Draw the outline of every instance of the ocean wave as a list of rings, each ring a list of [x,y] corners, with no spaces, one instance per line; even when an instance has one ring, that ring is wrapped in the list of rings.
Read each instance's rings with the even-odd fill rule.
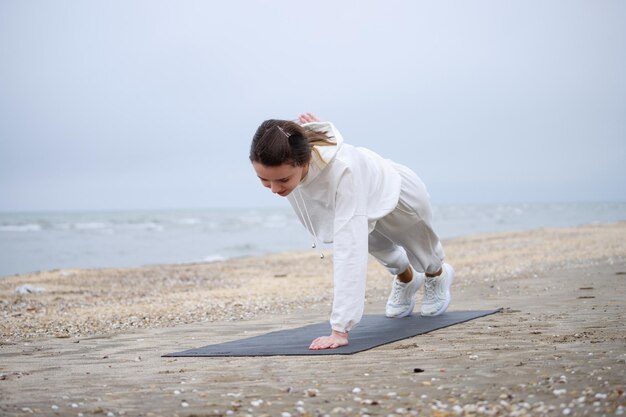
[[[202,259],[202,262],[217,262],[226,260],[227,258],[221,255],[217,254],[213,254],[207,256]]]
[[[18,224],[0,225],[0,232],[38,232],[42,230],[42,226],[38,224],[30,223],[32,224]]]
[[[200,223],[201,222],[200,219],[196,218],[179,218],[181,219],[176,219],[175,222],[176,224],[185,225],[196,225]]]
[[[224,261],[229,259],[228,257],[217,254],[212,254],[201,258],[190,259],[184,260],[179,260],[171,263],[179,265],[187,265],[203,263],[210,263]]]
[[[151,231],[162,232],[165,228],[164,226],[158,223],[154,222],[138,222],[136,223],[121,223],[116,225],[116,228],[122,229],[133,230],[146,230]]]
[[[78,230],[99,230],[106,229],[110,227],[110,225],[105,223],[99,222],[80,222],[82,223],[78,223],[70,224],[70,228]]]
[[[114,234],[115,232],[112,227],[111,224],[102,222],[61,222],[57,223],[52,223],[47,225],[46,231],[61,231],[69,233],[75,232],[82,233],[89,233],[91,232],[101,234]]]
[[[165,228],[164,226],[156,222],[134,222],[132,221],[124,222],[83,221],[80,222],[62,222],[50,223],[43,227],[39,226],[39,230],[45,229],[50,230],[65,231],[70,232],[74,231],[83,232],[96,232],[100,233],[113,234],[117,232],[132,231],[151,231],[162,232]],[[10,228],[15,226],[0,226],[0,232],[2,227],[7,227],[11,232]]]

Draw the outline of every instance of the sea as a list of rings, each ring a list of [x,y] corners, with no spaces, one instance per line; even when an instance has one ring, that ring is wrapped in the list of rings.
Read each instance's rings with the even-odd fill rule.
[[[276,208],[198,209],[111,211],[77,211],[0,213],[0,277],[4,277],[38,271],[77,268],[134,267],[163,264],[185,264],[213,262],[229,259],[290,251],[312,250],[312,239],[288,206]],[[443,240],[473,234],[609,223],[626,220],[626,202],[589,203],[521,203],[499,204],[447,204],[433,206],[434,228]]]

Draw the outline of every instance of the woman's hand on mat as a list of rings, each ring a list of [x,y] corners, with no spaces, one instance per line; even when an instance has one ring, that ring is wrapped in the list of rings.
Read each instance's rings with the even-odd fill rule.
[[[318,122],[321,121],[318,117],[311,113],[304,113],[299,115],[299,122],[303,124],[306,123],[314,122]]]
[[[312,342],[309,348],[310,350],[314,350],[333,349],[342,346],[348,345],[348,333],[344,333],[333,330],[330,336],[325,336],[319,337]]]

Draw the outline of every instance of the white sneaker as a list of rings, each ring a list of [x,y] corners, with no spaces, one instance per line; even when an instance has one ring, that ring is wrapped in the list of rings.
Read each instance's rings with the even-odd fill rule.
[[[411,315],[415,306],[416,300],[416,293],[424,281],[425,276],[416,272],[415,270],[412,270],[413,274],[413,279],[407,283],[400,282],[396,276],[393,281],[391,292],[386,305],[386,317],[398,318]]]
[[[424,296],[421,308],[421,316],[436,316],[446,311],[451,300],[450,287],[454,277],[454,269],[448,264],[444,263],[442,267],[443,270],[440,276],[434,277],[427,277],[425,280],[425,287]]]

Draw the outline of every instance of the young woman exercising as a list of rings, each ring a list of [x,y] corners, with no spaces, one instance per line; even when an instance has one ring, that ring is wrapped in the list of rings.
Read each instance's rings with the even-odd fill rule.
[[[408,168],[378,155],[370,150],[346,144],[332,123],[320,121],[314,114],[306,113],[299,116],[298,122],[272,119],[264,121],[257,130],[253,138],[250,151],[250,160],[262,184],[274,193],[287,198],[302,223],[317,242],[333,243],[334,298],[330,320],[331,334],[314,339],[309,348],[315,350],[341,347],[348,344],[349,331],[361,320],[364,308],[368,253],[372,255],[395,276],[386,306],[386,316],[391,317],[403,317],[412,314],[416,301],[416,291],[424,284],[424,295],[421,305],[421,315],[434,316],[445,312],[450,302],[450,288],[454,274],[453,268],[444,261],[444,253],[440,241],[431,224],[432,213],[426,187],[416,174]]]

